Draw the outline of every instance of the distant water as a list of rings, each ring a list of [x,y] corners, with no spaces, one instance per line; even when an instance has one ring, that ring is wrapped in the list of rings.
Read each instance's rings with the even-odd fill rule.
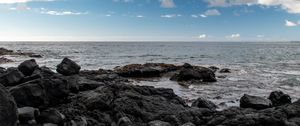
[[[187,100],[195,99],[200,96],[208,98],[218,104],[226,106],[237,105],[238,99],[245,93],[261,96],[267,96],[272,90],[281,90],[291,95],[295,101],[300,95],[300,43],[250,43],[252,42],[245,43],[241,42],[223,43],[195,43],[188,42],[172,43],[157,43],[153,42],[143,43],[134,42],[90,43],[28,43],[0,43],[0,46],[10,49],[34,52],[43,55],[43,58],[37,59],[39,64],[48,66],[54,69],[57,64],[65,57],[71,58],[78,62],[84,69],[96,69],[101,68],[108,69],[112,69],[117,66],[136,63],[159,62],[177,64],[182,64],[186,62],[194,65],[215,66],[222,68],[229,68],[233,70],[233,73],[227,74],[216,74],[219,75],[226,75],[227,77],[223,79],[219,78],[217,83],[193,85],[186,87],[179,86],[176,82],[169,81],[167,78],[157,79],[154,81],[141,81],[136,84],[149,85],[160,87],[164,87],[173,88],[177,94]],[[21,62],[30,58],[17,56],[18,57],[9,57],[17,62],[9,64],[1,64],[2,67],[6,67],[15,66]]]

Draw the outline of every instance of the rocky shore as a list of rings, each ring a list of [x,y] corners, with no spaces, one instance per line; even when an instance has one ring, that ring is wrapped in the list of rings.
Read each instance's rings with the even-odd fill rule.
[[[14,61],[3,56],[25,56],[35,58],[42,58],[42,55],[36,54],[37,53],[28,52],[16,51],[4,48],[1,47],[0,50],[0,64],[8,63],[13,62],[14,62]]]
[[[290,96],[280,91],[275,91],[271,93],[267,99],[260,96],[253,96],[245,94],[240,100],[240,107],[232,107],[221,111],[217,111],[218,106],[206,99],[200,97],[189,106],[183,99],[174,94],[173,89],[158,88],[132,85],[131,79],[142,78],[147,78],[167,76],[172,80],[184,85],[192,83],[212,83],[218,81],[215,75],[216,71],[225,73],[230,71],[230,69],[223,69],[219,70],[215,67],[209,67],[209,68],[187,64],[176,66],[178,65],[159,63],[135,64],[128,65],[116,68],[113,70],[81,70],[81,66],[66,57],[58,66],[55,73],[45,66],[39,66],[34,59],[25,61],[15,68],[0,69],[0,126],[108,126],[300,126],[300,99],[292,103]]]

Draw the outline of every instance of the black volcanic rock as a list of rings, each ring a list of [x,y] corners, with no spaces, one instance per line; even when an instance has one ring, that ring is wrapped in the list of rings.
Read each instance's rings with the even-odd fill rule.
[[[218,108],[217,105],[216,105],[212,102],[206,99],[199,97],[201,98],[199,98],[195,101],[192,103],[192,107],[205,108],[207,108],[211,110],[216,110]]]
[[[0,83],[4,85],[5,86],[14,86],[21,83],[23,78],[24,78],[24,77],[23,73],[18,70],[19,69],[13,68],[9,68],[4,74],[0,75]]]
[[[30,76],[35,70],[36,69],[39,67],[34,59],[30,59],[32,60],[27,60],[21,63],[18,67],[19,70],[26,76]]]
[[[63,125],[65,121],[65,115],[64,115],[57,110],[55,109],[47,109],[49,110],[42,111],[40,115],[38,116],[36,120],[37,120],[37,122],[42,124],[46,123],[50,123],[55,124],[60,126],[64,126]]]
[[[71,60],[67,58],[64,58],[62,62],[58,65],[57,64],[57,68],[56,71],[61,74],[64,75],[68,76],[71,75],[78,74],[81,68],[78,64]]]
[[[263,97],[253,96],[245,94],[240,100],[240,107],[245,108],[251,108],[261,110],[259,109],[264,109],[272,107],[272,104],[270,100],[269,99],[261,98]]]
[[[224,68],[219,71],[221,73],[231,73],[231,70],[228,68]]]
[[[174,75],[174,76],[171,77],[171,80],[182,81],[199,80],[205,82],[215,82],[217,81],[214,73],[211,69],[203,67],[194,67],[192,68],[188,67],[186,68],[182,68],[179,72],[179,73]]]
[[[32,106],[30,107],[42,108],[53,105],[57,105],[59,103],[64,101],[64,98],[68,96],[70,92],[69,87],[69,85],[66,80],[59,78],[46,78],[42,79],[39,79],[31,81],[11,88],[10,92],[15,99],[18,106],[21,107]]]
[[[14,99],[5,88],[5,87],[0,84],[0,126],[16,126],[17,124],[18,117],[17,114],[17,109],[16,104],[14,100]]]
[[[287,94],[285,94],[281,91],[273,91],[275,92],[271,92],[270,96],[267,98],[272,101],[273,106],[280,106],[286,104],[290,104],[291,102],[291,97]]]

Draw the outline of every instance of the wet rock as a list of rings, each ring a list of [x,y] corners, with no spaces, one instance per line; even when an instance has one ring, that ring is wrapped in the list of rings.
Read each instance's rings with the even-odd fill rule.
[[[0,57],[0,64],[8,63],[13,62],[15,62],[13,60],[3,57]]]
[[[120,126],[133,126],[133,124],[129,118],[127,117],[124,117],[120,118],[117,125]]]
[[[180,74],[176,74],[170,78],[172,79],[170,80],[182,81],[199,80],[205,82],[215,82],[217,81],[214,73],[211,69],[203,67],[196,67],[192,68],[184,68],[178,73]]]
[[[40,79],[31,81],[17,86],[10,89],[11,94],[13,95],[19,107],[32,106],[30,107],[42,108],[47,106],[56,105],[64,101],[64,98],[68,96],[70,92],[69,87],[69,85],[66,80],[59,78],[43,78],[45,79]]]
[[[6,69],[2,67],[0,67],[0,75],[6,72]]]
[[[231,73],[231,70],[228,68],[224,68],[219,71],[221,73]]]
[[[64,75],[68,76],[71,75],[78,74],[81,68],[78,64],[71,60],[67,58],[64,58],[62,62],[58,65],[56,71],[61,74]]]
[[[291,102],[291,97],[287,94],[285,94],[281,91],[273,91],[275,92],[271,92],[270,96],[267,98],[272,101],[273,106],[280,106],[286,104],[290,104]]]
[[[19,71],[21,71],[25,76],[29,76],[32,75],[32,74],[35,70],[36,69],[39,67],[34,59],[30,59],[32,60],[27,60],[21,63],[18,67]]]
[[[13,52],[15,51],[11,50],[1,47],[0,50],[0,55],[8,55],[13,54]]]
[[[272,104],[270,100],[268,99],[267,99],[260,97],[256,96],[252,96],[245,94],[240,100],[240,107],[245,108],[251,108],[261,110],[259,109],[264,109],[272,107]]]
[[[39,110],[35,108],[31,107],[25,107],[21,108],[18,108],[18,112],[19,122],[22,124],[32,124],[36,122],[35,117],[39,116]]]
[[[23,78],[24,78],[24,76],[18,69],[14,68],[11,68],[7,70],[6,73],[5,73],[1,75],[0,76],[0,83],[1,83],[5,86],[14,86],[21,83]]]
[[[219,70],[219,68],[215,66],[211,66],[207,68],[211,69],[214,73],[218,70]]]
[[[192,103],[192,107],[205,108],[207,108],[211,110],[216,110],[218,108],[217,105],[216,105],[212,102],[206,99],[199,97],[201,98],[199,98],[195,101]]]
[[[104,83],[88,79],[87,78],[76,75],[72,76],[65,77],[65,78],[68,82],[70,86],[70,89],[72,93],[76,93],[84,91],[93,90],[99,87],[100,85],[101,87]]]
[[[42,55],[36,54],[30,54],[29,57],[36,58],[42,58]]]
[[[118,75],[125,77],[159,77],[161,72],[159,70],[149,67],[144,67],[143,65],[139,64],[130,64],[132,65],[128,65],[117,69],[116,71]]]
[[[147,124],[150,126],[171,126],[171,124],[169,123],[158,120],[154,120],[156,121],[152,121]]]
[[[17,109],[16,104],[14,100],[14,99],[5,88],[5,87],[0,84],[0,126],[16,126],[17,124],[18,117],[17,116]]]

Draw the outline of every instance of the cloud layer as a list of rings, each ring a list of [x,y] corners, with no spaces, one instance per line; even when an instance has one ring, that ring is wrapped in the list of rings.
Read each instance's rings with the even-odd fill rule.
[[[225,7],[239,5],[254,5],[271,6],[279,6],[283,9],[290,13],[300,13],[300,1],[298,0],[205,0],[209,5],[210,6],[218,6]]]

